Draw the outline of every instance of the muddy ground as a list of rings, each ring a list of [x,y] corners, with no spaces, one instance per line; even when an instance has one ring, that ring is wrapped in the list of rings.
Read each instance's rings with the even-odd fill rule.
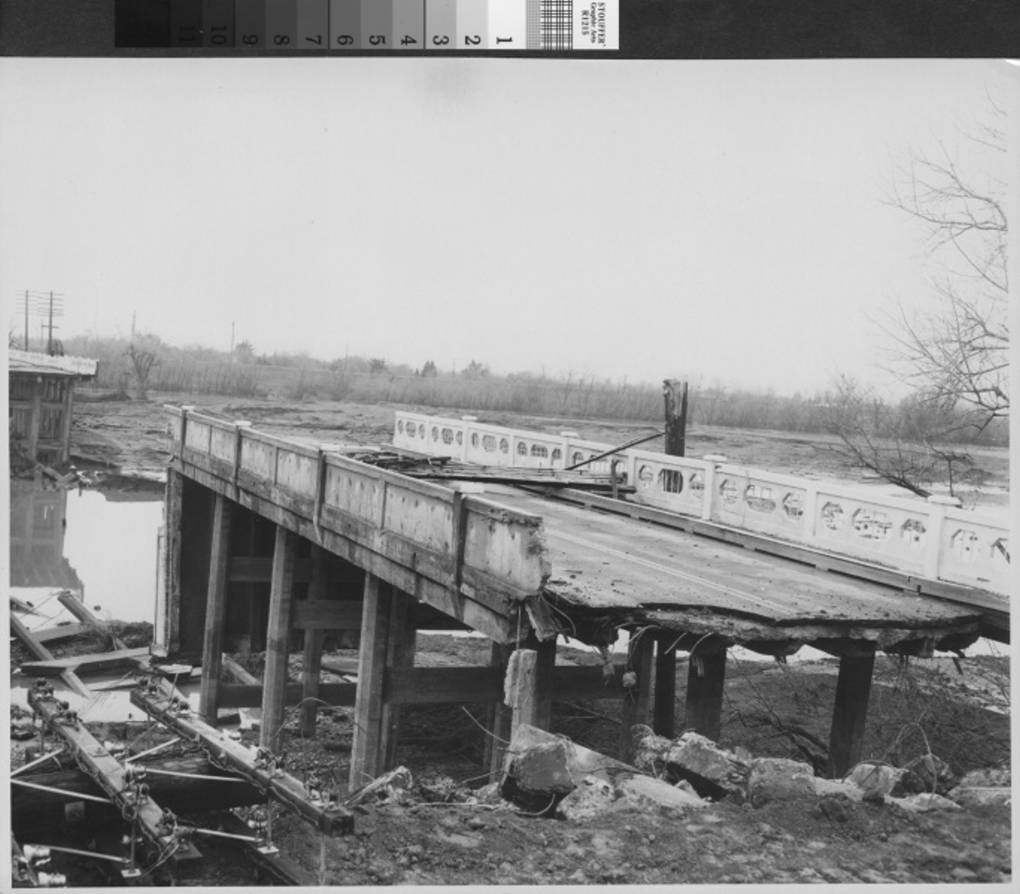
[[[374,445],[390,443],[393,432],[393,414],[396,409],[455,416],[463,414],[459,409],[401,405],[379,405],[319,400],[290,401],[227,398],[207,395],[153,394],[148,401],[81,401],[76,406],[72,441],[78,464],[111,463],[130,469],[160,469],[166,461],[164,403],[189,405],[233,420],[246,419],[259,429],[279,435],[311,438],[317,441]],[[791,474],[844,479],[883,486],[848,465],[835,449],[835,439],[828,436],[692,425],[687,438],[688,453],[694,457],[719,452],[735,463]],[[609,420],[586,420],[495,412],[479,418],[488,423],[550,432],[575,431],[582,437],[611,444],[620,444],[655,431],[655,426]],[[1009,450],[1004,448],[967,448],[986,479],[979,495],[965,486],[960,493],[965,505],[976,502],[983,507],[1003,507],[1008,504]],[[648,449],[661,449],[661,440],[651,442]]]
[[[319,835],[291,814],[281,813],[273,823],[281,849],[330,885],[430,885],[930,882],[1005,882],[1011,879],[1011,825],[1009,807],[973,807],[917,814],[886,804],[823,805],[815,799],[775,802],[756,807],[724,800],[686,813],[628,810],[612,811],[583,823],[526,815],[486,789],[483,757],[485,712],[482,705],[404,710],[397,758],[416,780],[404,803],[374,804],[357,811],[355,835],[326,841],[324,865]],[[1003,655],[901,662],[884,656],[878,659],[864,757],[900,766],[929,752],[947,760],[957,775],[978,768],[1009,768],[1009,660]],[[77,410],[73,440],[78,467],[158,471],[167,460],[159,401],[188,402],[275,433],[368,444],[386,443],[391,436],[393,408],[316,402],[281,408],[277,402],[159,396],[149,402],[81,403]],[[728,664],[721,745],[746,748],[754,755],[824,762],[835,687],[835,660],[780,664],[736,657]],[[701,432],[698,453],[721,450],[736,461],[794,472],[839,476],[842,467],[823,443],[763,433]],[[312,774],[344,795],[351,740],[351,710],[324,710],[314,740],[300,737],[292,708],[285,731],[287,768],[301,778]],[[556,703],[553,730],[614,757],[620,732],[613,703]],[[484,664],[488,645],[482,640],[422,635],[416,664]],[[552,430],[573,429],[588,437],[619,443],[641,432],[633,426],[505,416],[486,421]],[[185,884],[232,885],[248,882],[218,863]],[[678,662],[678,725],[682,728],[687,665]],[[596,661],[591,652],[563,650],[566,660]]]

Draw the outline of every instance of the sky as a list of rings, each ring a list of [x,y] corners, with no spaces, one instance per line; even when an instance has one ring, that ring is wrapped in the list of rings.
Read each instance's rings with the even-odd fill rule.
[[[900,303],[911,312],[930,307],[932,265],[918,224],[882,202],[911,149],[933,150],[941,139],[976,176],[1007,175],[958,132],[983,118],[987,97],[1017,92],[1017,68],[984,60],[712,62],[444,59],[4,59],[0,61],[0,290],[10,330],[24,329],[15,305],[22,289],[62,292],[65,311],[58,337],[91,332],[128,335],[132,324],[171,343],[229,348],[232,330],[261,353],[302,351],[325,360],[354,354],[450,369],[477,359],[498,372],[529,371],[654,382],[671,376],[793,393],[825,389],[839,372],[887,387],[890,340],[881,325]]]

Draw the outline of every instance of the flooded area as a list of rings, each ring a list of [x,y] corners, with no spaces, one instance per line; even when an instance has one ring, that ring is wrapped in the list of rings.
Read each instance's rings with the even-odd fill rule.
[[[162,520],[162,494],[158,483],[145,488],[95,490],[57,487],[48,482],[12,480],[10,508],[10,595],[30,611],[18,611],[18,617],[31,632],[77,621],[59,601],[60,594],[69,590],[101,620],[152,623],[154,614],[158,531]],[[53,681],[61,696],[87,719],[123,718],[129,711],[129,681],[121,671],[90,676],[90,685],[100,691],[87,706],[81,696]],[[19,673],[11,677],[11,699],[13,704],[26,704],[26,692],[34,679]]]

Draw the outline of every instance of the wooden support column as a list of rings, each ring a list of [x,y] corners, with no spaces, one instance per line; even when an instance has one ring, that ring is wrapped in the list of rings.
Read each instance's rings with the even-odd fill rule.
[[[655,675],[653,726],[655,733],[671,739],[676,735],[675,713],[676,697],[676,646],[670,647],[677,639],[676,635],[669,633],[658,635],[656,642]]]
[[[263,681],[262,718],[260,744],[274,752],[279,751],[282,738],[281,732],[284,716],[286,678],[290,631],[290,619],[293,600],[293,583],[297,544],[296,536],[282,527],[277,527],[275,538],[266,649],[266,667]]]
[[[861,758],[867,710],[870,695],[875,655],[874,643],[861,643],[859,648],[842,656],[840,661],[830,738],[830,770],[834,778],[843,777]]]
[[[391,593],[390,586],[366,571],[359,651],[358,675],[349,783],[350,790],[354,791],[379,775],[384,760],[382,723],[383,709],[383,690],[389,633],[389,605]]]
[[[551,726],[553,677],[555,666],[556,640],[539,641],[533,635],[526,641],[526,648],[519,649],[512,653],[508,668],[509,683],[504,699],[512,710],[511,733],[522,723],[548,730]]]
[[[63,398],[63,417],[61,421],[61,451],[60,458],[61,462],[67,462],[70,457],[70,438],[72,425],[74,378],[69,377],[63,380],[64,391]]]
[[[501,772],[507,745],[510,739],[512,719],[512,709],[501,700],[492,705],[486,713],[486,729],[492,734],[485,736],[483,756],[483,765],[489,769],[490,777],[495,780]],[[504,644],[493,642],[491,645],[490,666],[496,668],[500,679],[505,677],[508,663],[515,646],[514,644]]]
[[[37,376],[32,380],[31,411],[27,436],[27,446],[30,459],[37,460],[42,411],[43,377]]]
[[[172,469],[168,469],[164,504],[165,570],[164,578],[166,590],[165,610],[166,614],[165,641],[168,658],[180,650],[182,588],[181,584],[182,566],[183,475]]]
[[[223,496],[216,494],[212,509],[211,538],[211,548],[207,594],[199,714],[209,725],[216,725],[219,703],[220,676],[222,667],[223,637],[227,596],[231,513],[231,505]]]
[[[324,629],[304,629],[304,639],[302,669],[302,703],[300,713],[300,731],[302,736],[314,736],[316,728],[319,690],[321,665],[322,646]],[[325,599],[328,554],[320,546],[313,544],[311,559],[311,578],[309,582],[308,597],[309,602],[316,602]]]
[[[630,649],[628,670],[636,674],[636,685],[627,688],[621,712],[621,724],[619,745],[620,759],[629,764],[633,759],[633,739],[632,730],[635,725],[647,723],[651,687],[655,639],[646,634],[637,637],[631,644]]]
[[[686,728],[691,729],[715,741],[719,739],[721,727],[721,718],[725,673],[726,651],[724,647],[705,650],[699,649],[690,655],[686,701]]]
[[[413,668],[416,645],[415,610],[415,600],[407,594],[395,589],[391,591],[388,641],[386,662],[387,670],[394,668]],[[384,772],[396,766],[396,748],[398,739],[401,709],[399,705],[383,702],[381,725],[383,763],[380,772]]]

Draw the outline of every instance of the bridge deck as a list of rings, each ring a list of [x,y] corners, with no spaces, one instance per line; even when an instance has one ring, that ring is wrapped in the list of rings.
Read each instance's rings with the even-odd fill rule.
[[[552,573],[544,589],[564,612],[597,612],[617,616],[630,612],[634,618],[704,632],[727,633],[736,637],[773,640],[842,637],[875,639],[885,646],[916,638],[956,636],[977,630],[978,612],[932,597],[903,592],[897,588],[827,572],[788,560],[634,519],[580,507],[510,488],[486,488],[487,497],[516,509],[542,517]]]

